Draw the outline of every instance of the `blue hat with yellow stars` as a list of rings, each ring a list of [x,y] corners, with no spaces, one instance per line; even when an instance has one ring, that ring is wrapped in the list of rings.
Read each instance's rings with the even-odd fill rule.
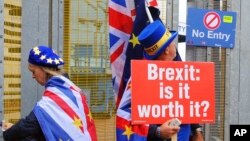
[[[157,58],[170,44],[175,38],[176,37],[178,33],[175,31],[169,31],[169,30],[165,28],[164,24],[159,20],[157,20],[145,27],[140,34],[139,33],[138,39],[140,43],[144,48],[143,54],[145,58],[149,60],[153,60]]]
[[[60,68],[58,67],[64,64],[64,62],[61,57],[56,54],[52,49],[52,48],[45,46],[37,46],[30,50],[29,58],[28,59],[29,63],[39,66],[49,67],[56,68]]]

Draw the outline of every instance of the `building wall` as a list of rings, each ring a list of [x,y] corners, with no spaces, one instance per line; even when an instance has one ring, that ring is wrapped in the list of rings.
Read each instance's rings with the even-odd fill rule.
[[[4,67],[4,102],[3,100],[4,108],[4,118],[6,121],[15,122],[20,118],[21,92],[21,84],[20,80],[21,76],[21,65],[20,67],[21,59],[21,2],[20,0],[14,1],[15,0],[11,0],[9,1],[5,1],[4,4],[4,45],[3,43],[4,52],[3,50],[4,56],[4,63],[3,61]]]
[[[226,115],[225,119],[226,123],[225,126],[229,129],[230,124],[250,124],[250,115],[249,108],[250,94],[249,96],[250,89],[249,84],[250,86],[250,74],[249,76],[250,68],[249,64],[250,56],[249,57],[250,50],[249,46],[250,36],[250,30],[249,26],[250,20],[249,18],[244,18],[249,15],[249,10],[250,2],[247,0],[236,1],[230,0],[228,3],[228,8],[233,11],[237,12],[237,17],[236,40],[236,44],[234,48],[235,49],[227,50],[227,70],[226,93],[227,97],[226,102],[227,100],[226,107],[227,105],[226,111]],[[229,140],[229,130],[225,130],[225,134],[227,135],[225,139]]]
[[[4,17],[3,12],[4,7],[3,0],[0,0],[0,119],[3,119],[3,94],[4,90],[3,87],[4,73],[3,69],[4,71],[3,58],[4,50],[3,46],[4,42],[3,36],[4,34],[4,19],[3,21]],[[0,132],[0,137],[1,139],[2,135]]]
[[[249,96],[250,90],[250,74],[249,76],[250,68],[249,64],[250,56],[250,50],[249,46],[250,36],[250,30],[249,26],[250,20],[249,18],[245,18],[249,15],[249,10],[250,2],[247,0],[241,0],[240,2],[236,2],[232,0],[232,4],[229,6],[232,6],[232,10],[237,12],[237,31],[236,42],[237,44],[235,48],[229,52],[230,65],[229,70],[230,78],[229,76],[230,88],[230,123],[233,124],[245,124],[250,123],[250,114],[248,106],[249,108],[250,94]]]
[[[62,20],[62,9],[63,1],[39,0],[23,0],[22,3],[22,58],[23,58],[21,63],[22,69],[21,67],[22,75],[22,117],[28,114],[32,109],[35,104],[40,98],[45,87],[39,85],[32,77],[31,74],[27,68],[27,54],[29,54],[29,50],[35,46],[42,45],[50,46],[62,56],[62,50],[63,46],[62,37],[63,36],[62,31]]]
[[[42,91],[44,88],[37,83],[33,78],[32,80],[32,75],[27,68],[28,63],[27,60],[27,54],[29,54],[29,50],[34,47],[38,45],[48,45],[49,43],[49,23],[48,19],[49,13],[49,0],[23,0],[22,3],[22,58],[23,58],[21,63],[22,67],[22,117],[29,114],[35,104],[40,97],[41,97]]]

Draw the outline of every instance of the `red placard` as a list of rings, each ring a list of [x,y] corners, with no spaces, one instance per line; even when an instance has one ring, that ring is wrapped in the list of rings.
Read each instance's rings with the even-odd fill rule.
[[[215,106],[214,63],[210,62],[190,62],[168,61],[160,61],[138,60],[133,60],[132,63],[131,73],[132,85],[132,124],[160,124],[172,118],[176,118],[180,119],[182,123],[214,123],[215,117]]]

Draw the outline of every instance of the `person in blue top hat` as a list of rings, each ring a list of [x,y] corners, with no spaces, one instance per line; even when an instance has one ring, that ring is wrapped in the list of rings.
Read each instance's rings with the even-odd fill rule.
[[[3,137],[5,141],[46,141],[69,140],[76,140],[97,141],[96,131],[93,119],[92,120],[91,114],[87,105],[86,98],[80,88],[78,87],[63,74],[62,67],[64,63],[62,58],[54,52],[52,48],[45,46],[38,46],[31,49],[29,54],[28,63],[28,68],[32,74],[32,76],[40,85],[45,87],[42,97],[37,103],[34,107],[30,114],[23,119],[21,119],[15,124],[4,122],[2,126],[3,133]]]
[[[143,55],[145,59],[152,60],[174,61],[181,61],[181,59],[176,47],[174,40],[178,34],[176,31],[169,31],[160,20],[156,20],[151,23],[139,34],[138,39],[140,43],[144,48]],[[171,137],[178,132],[178,138],[177,136],[178,141],[188,141],[190,140],[191,132],[191,125],[189,124],[181,124],[178,128],[174,127],[170,127],[169,124],[170,121],[166,121],[166,122],[160,125],[150,125],[147,140],[150,141],[161,141],[170,140]],[[202,134],[197,135],[199,136],[194,138],[193,137],[192,141],[203,141],[203,137]],[[197,126],[196,128],[197,128],[201,126]],[[176,129],[181,128],[178,130]]]

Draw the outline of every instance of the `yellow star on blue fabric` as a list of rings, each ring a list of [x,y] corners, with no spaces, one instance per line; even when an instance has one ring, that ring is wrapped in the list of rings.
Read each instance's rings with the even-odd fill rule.
[[[140,43],[138,39],[138,37],[133,34],[132,33],[132,38],[128,41],[131,42],[133,45],[133,49],[137,44],[141,44]]]
[[[129,140],[131,135],[135,133],[132,131],[132,127],[130,125],[129,128],[126,124],[125,126],[125,133],[124,131],[122,135],[126,135],[128,140]]]

